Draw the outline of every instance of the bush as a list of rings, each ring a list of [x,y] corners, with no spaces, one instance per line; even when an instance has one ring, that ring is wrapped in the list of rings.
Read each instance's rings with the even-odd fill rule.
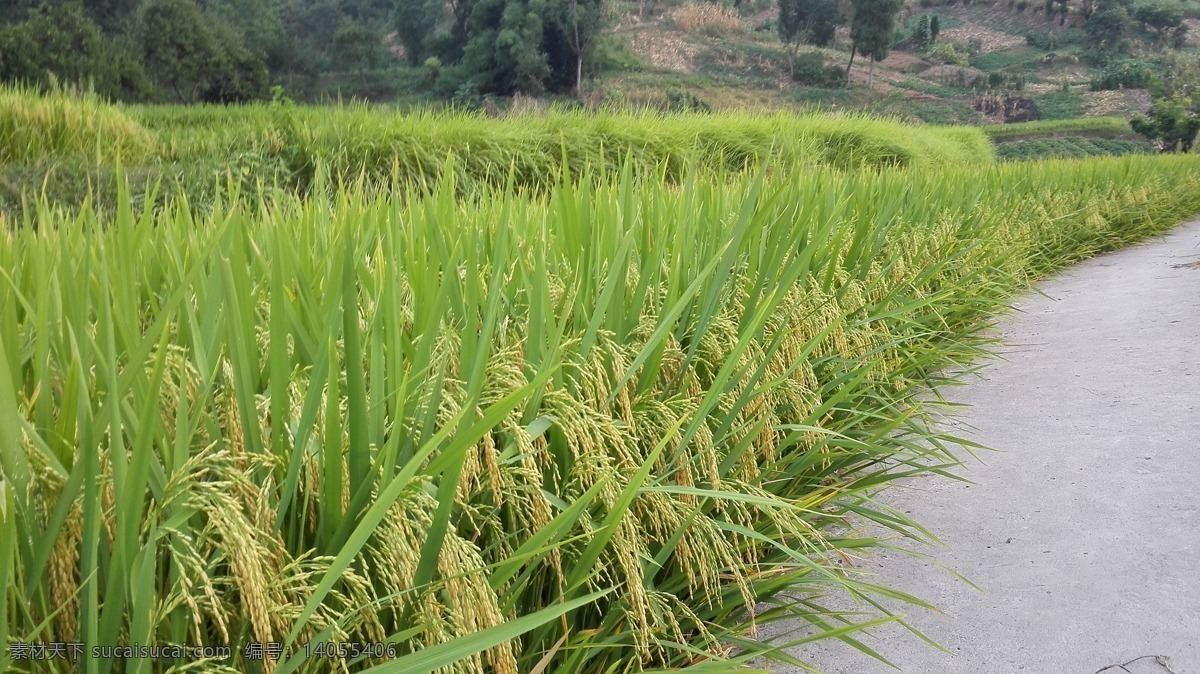
[[[691,91],[683,90],[672,90],[667,93],[666,100],[666,109],[675,112],[711,112],[712,107]]]
[[[139,61],[125,42],[106,37],[97,25],[85,15],[78,4],[66,4],[59,6],[43,5],[30,13],[25,21],[6,25],[0,24],[0,81],[30,83],[44,89],[52,87],[53,81],[91,86],[101,96],[137,100],[148,96],[149,83]]]
[[[1032,31],[1025,34],[1026,43],[1033,47],[1047,51],[1053,51],[1060,46],[1059,38],[1056,34],[1049,32],[1036,32]]]
[[[941,42],[928,51],[928,58],[944,64],[950,65],[967,66],[971,57],[968,53],[959,50],[954,43],[946,42]]]
[[[1141,61],[1126,59],[1111,62],[1106,66],[1100,75],[1090,81],[1090,87],[1092,91],[1102,91],[1129,88],[1144,88],[1148,86],[1151,80],[1153,73],[1149,65]]]
[[[795,69],[793,79],[797,82],[805,85],[823,87],[832,87],[845,85],[845,72],[840,66],[827,64],[823,55],[818,52],[808,52],[795,56]]]

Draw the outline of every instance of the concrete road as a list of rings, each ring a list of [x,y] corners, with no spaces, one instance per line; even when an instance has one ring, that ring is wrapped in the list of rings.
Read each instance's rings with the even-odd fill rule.
[[[862,639],[909,674],[1094,673],[1107,666],[1151,656],[1106,672],[1200,674],[1200,224],[1197,220],[1166,237],[1082,263],[1022,299],[1000,327],[1004,334],[1002,356],[948,396],[971,406],[951,423],[959,433],[1000,451],[983,455],[962,472],[974,485],[933,478],[913,480],[906,489],[893,489],[883,499],[928,527],[949,547],[922,550],[983,588],[977,591],[929,562],[894,553],[877,555],[859,566],[877,574],[873,580],[911,592],[940,608],[943,614],[895,606],[909,615],[910,623],[953,653],[939,652],[900,627],[889,625]],[[895,671],[836,641],[796,650],[794,654],[831,674],[869,674]]]

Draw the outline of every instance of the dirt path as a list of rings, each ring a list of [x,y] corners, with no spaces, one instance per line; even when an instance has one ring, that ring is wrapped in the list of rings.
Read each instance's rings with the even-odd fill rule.
[[[1081,264],[1024,298],[1004,324],[1003,360],[993,361],[964,387],[949,391],[950,398],[972,405],[954,423],[960,432],[996,449],[964,470],[972,485],[932,479],[915,481],[912,489],[893,489],[885,500],[933,530],[949,549],[926,549],[937,562],[954,569],[984,588],[977,591],[928,562],[897,554],[880,555],[862,564],[883,584],[907,590],[941,608],[943,614],[908,608],[910,623],[954,653],[939,652],[898,626],[888,625],[862,641],[889,657],[903,672],[923,674],[1094,673],[1107,666],[1151,656],[1106,672],[1200,674],[1200,224],[1197,220],[1165,237]],[[795,654],[832,674],[895,672],[838,642],[798,650]]]

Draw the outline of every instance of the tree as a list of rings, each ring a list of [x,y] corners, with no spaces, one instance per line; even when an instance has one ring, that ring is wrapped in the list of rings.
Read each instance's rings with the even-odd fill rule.
[[[1068,0],[1054,0],[1055,5],[1057,6],[1056,10],[1058,14],[1060,26],[1065,24],[1065,20],[1069,13],[1070,9],[1068,4]]]
[[[346,19],[334,35],[332,43],[333,52],[338,66],[344,70],[353,70],[357,72],[361,80],[364,75],[364,68],[375,68],[380,60],[381,38],[376,33],[361,23]]]
[[[1130,125],[1133,130],[1155,142],[1163,152],[1176,152],[1189,153],[1200,130],[1200,106],[1178,94],[1169,98],[1158,98],[1152,104],[1148,118],[1136,117],[1131,120]]]
[[[779,11],[778,30],[781,39],[787,47],[790,74],[795,77],[795,57],[801,42],[824,47],[832,42],[837,25],[842,20],[836,0],[778,0]]]
[[[119,40],[105,36],[97,24],[85,14],[82,4],[76,1],[53,6],[43,5],[28,13],[22,22],[0,26],[0,80],[25,82],[45,87],[52,78],[58,81],[92,86],[100,95],[140,99],[146,92],[147,86],[140,65]]]
[[[889,52],[898,15],[903,5],[902,0],[851,0],[853,7],[853,16],[850,29],[852,44],[851,54],[847,72],[848,79],[856,52],[869,56],[871,60],[871,68],[867,86],[873,86],[873,67],[875,62],[886,58]]]
[[[940,33],[940,18],[935,13],[930,20],[930,44],[935,43]]]
[[[1144,29],[1154,29],[1161,38],[1165,37],[1166,32],[1182,24],[1184,16],[1182,7],[1169,3],[1153,3],[1136,6],[1132,17],[1139,22]]]
[[[435,0],[398,0],[394,11],[394,27],[410,65],[415,67],[431,56],[443,56],[436,53],[433,44],[438,27],[447,20],[445,3]],[[465,45],[466,38],[464,22],[462,40]]]
[[[265,64],[245,47],[240,36],[224,24],[207,20],[192,0],[147,0],[142,7],[138,27],[143,59],[148,72],[163,87],[172,91],[181,103],[212,102],[226,103],[261,97],[265,92],[267,77]]]
[[[1092,48],[1102,50],[1110,48],[1126,35],[1131,25],[1131,21],[1127,10],[1119,5],[1111,5],[1094,12],[1085,25],[1085,31],[1087,42]]]
[[[110,34],[116,34],[124,32],[132,24],[138,5],[138,0],[83,0],[82,5],[85,12],[92,20],[106,32]]]
[[[930,17],[926,14],[922,14],[919,18],[916,26],[913,32],[912,39],[913,45],[918,51],[922,51],[928,48],[932,42],[930,22]]]
[[[545,26],[542,20],[547,8],[545,0],[478,0],[468,22],[468,40],[460,63],[467,76],[467,85],[481,93],[508,95],[519,92],[534,95],[541,94],[551,73],[549,60],[543,48]]]
[[[578,97],[582,85],[583,65],[585,57],[602,26],[602,0],[567,0],[561,3],[557,17],[561,30],[565,35],[566,41],[575,57],[574,93]]]

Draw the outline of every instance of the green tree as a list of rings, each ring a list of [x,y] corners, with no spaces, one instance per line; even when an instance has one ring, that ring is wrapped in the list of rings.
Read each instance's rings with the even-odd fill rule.
[[[841,19],[836,0],[778,0],[779,17],[777,25],[780,39],[786,46],[789,59],[789,70],[793,78],[795,77],[795,58],[800,44],[807,43],[825,47],[832,42],[836,28]]]
[[[573,91],[578,97],[582,84],[584,61],[595,39],[599,34],[602,27],[602,0],[562,0],[559,4],[559,10],[555,14],[559,28],[574,58],[574,80]]]
[[[932,39],[929,14],[922,14],[919,18],[916,26],[913,32],[912,38],[913,46],[920,51],[927,49],[932,44]]]
[[[547,4],[545,0],[479,0],[471,14],[468,25],[468,39],[461,62],[470,86],[480,93],[510,95],[518,92],[533,95],[541,94],[551,73],[550,61],[542,47],[545,29],[542,17],[546,15]]]
[[[405,55],[410,65],[415,67],[431,56],[441,56],[433,46],[437,29],[447,18],[445,3],[438,0],[398,0],[394,12],[394,26],[397,36],[405,51]],[[465,46],[465,29],[460,38]]]
[[[54,6],[43,5],[29,12],[23,21],[0,26],[0,81],[20,81],[44,87],[52,80],[92,86],[98,94],[115,98],[137,99],[147,94],[148,84],[137,60],[119,39],[106,37],[98,25],[87,16],[80,2],[74,1]]]
[[[1200,107],[1193,101],[1178,94],[1171,97],[1158,98],[1152,104],[1148,117],[1134,117],[1129,124],[1133,130],[1155,142],[1163,152],[1179,152],[1186,153],[1190,151],[1200,130]]]
[[[936,41],[940,33],[940,18],[935,13],[930,20],[930,41],[931,45]]]
[[[294,43],[302,40],[303,36],[290,34],[285,27],[283,15],[288,11],[288,4],[279,0],[203,0],[200,5],[205,17],[212,17],[214,22],[228,26],[239,35],[244,46],[263,60],[271,70],[286,70],[294,57]]]
[[[852,45],[850,60],[847,69],[848,78],[856,53],[861,53],[870,57],[870,70],[868,86],[873,86],[873,67],[876,61],[886,58],[889,52],[898,15],[903,6],[902,0],[851,0],[853,8],[850,30]]]
[[[1091,48],[1098,50],[1106,50],[1112,48],[1122,38],[1127,34],[1131,26],[1131,20],[1125,7],[1115,4],[1104,7],[1093,13],[1086,23],[1085,28],[1086,41]]]
[[[1150,3],[1137,6],[1133,13],[1133,18],[1141,24],[1144,29],[1154,29],[1161,38],[1165,37],[1166,32],[1182,24],[1184,13],[1182,7],[1173,3]]]
[[[361,80],[365,68],[376,68],[381,58],[381,38],[372,30],[359,22],[347,19],[334,35],[332,47],[338,66],[344,70],[357,70]]]
[[[176,100],[183,103],[212,102],[224,103],[258,98],[265,94],[267,79],[265,64],[245,47],[240,36],[228,26],[208,20],[192,0],[147,0],[141,10],[138,27],[143,60],[149,74],[164,88],[174,93]]]
[[[83,0],[82,4],[84,10],[90,18],[106,32],[110,34],[118,34],[126,32],[133,25],[138,5],[138,0]]]

